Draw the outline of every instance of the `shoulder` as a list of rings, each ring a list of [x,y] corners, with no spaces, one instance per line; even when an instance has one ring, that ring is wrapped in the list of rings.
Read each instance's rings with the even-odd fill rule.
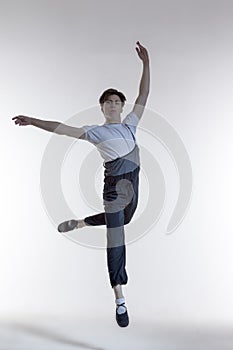
[[[92,131],[97,129],[101,126],[99,125],[83,125],[82,128],[86,133],[90,131]]]
[[[123,124],[127,124],[133,126],[137,126],[138,123],[140,119],[135,112],[131,111],[122,121]]]

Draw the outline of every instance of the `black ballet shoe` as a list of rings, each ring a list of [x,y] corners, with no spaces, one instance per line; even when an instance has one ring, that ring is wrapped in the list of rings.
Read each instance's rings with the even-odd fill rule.
[[[124,306],[126,310],[124,313],[120,314],[117,313],[117,309],[116,310],[116,320],[119,326],[122,327],[127,327],[129,323],[129,319],[127,311],[127,309],[124,303],[117,305],[117,308],[120,306]]]
[[[76,227],[77,229],[78,221],[79,220],[69,220],[64,222],[60,224],[59,224],[58,228],[57,228],[59,232],[67,232],[75,229]]]

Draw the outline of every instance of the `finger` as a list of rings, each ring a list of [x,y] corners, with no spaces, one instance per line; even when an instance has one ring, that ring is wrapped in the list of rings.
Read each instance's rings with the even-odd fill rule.
[[[16,122],[17,123],[22,123],[24,120],[20,118],[18,118]]]
[[[146,49],[145,48],[141,46],[140,48],[143,53],[147,52],[146,51]]]
[[[140,47],[141,48],[137,48],[137,50],[138,54],[142,54],[143,52],[142,48]]]
[[[142,48],[143,48],[143,44],[142,46],[138,40],[137,44]]]

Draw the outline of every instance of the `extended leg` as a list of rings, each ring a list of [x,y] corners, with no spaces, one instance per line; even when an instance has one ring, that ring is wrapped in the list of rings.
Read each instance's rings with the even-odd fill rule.
[[[124,298],[122,290],[122,288],[121,284],[118,284],[113,287],[115,296],[116,299],[123,298]]]
[[[124,239],[124,209],[119,212],[113,213],[106,213],[107,231],[107,259],[110,282],[115,294],[116,312],[116,320],[119,326],[124,327],[128,326],[129,322],[129,319],[126,306],[125,305],[125,299],[122,292],[122,284],[127,284],[128,278],[125,267],[126,259],[126,249]]]
[[[124,211],[115,213],[106,213],[107,229],[107,262],[110,281],[112,287],[113,287],[119,284],[127,284],[128,278],[125,267],[126,263],[126,250],[124,238],[124,223],[116,227],[118,220],[124,221]]]

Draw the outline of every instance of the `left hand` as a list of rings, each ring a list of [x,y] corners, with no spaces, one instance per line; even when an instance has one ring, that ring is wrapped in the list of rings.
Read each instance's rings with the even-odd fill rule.
[[[147,49],[140,44],[138,40],[136,44],[139,46],[135,48],[137,49],[136,50],[140,59],[144,62],[142,63],[149,63],[149,57]]]

